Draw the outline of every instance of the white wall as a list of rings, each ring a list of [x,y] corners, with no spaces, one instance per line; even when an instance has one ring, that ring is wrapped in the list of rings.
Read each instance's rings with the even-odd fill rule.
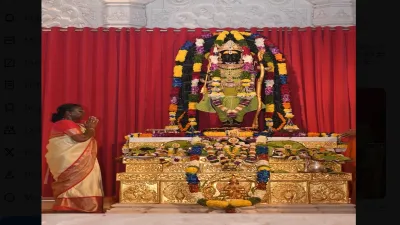
[[[205,28],[214,27],[296,27],[319,26],[342,26],[355,25],[355,0],[42,0],[42,21],[43,27],[129,27],[146,27],[150,28],[157,27],[164,28],[171,27],[176,28],[185,27],[190,28],[201,27]]]

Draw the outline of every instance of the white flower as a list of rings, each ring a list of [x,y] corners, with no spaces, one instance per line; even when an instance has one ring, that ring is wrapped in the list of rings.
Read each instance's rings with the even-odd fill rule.
[[[260,160],[256,162],[256,167],[263,166],[268,166],[269,165],[268,161],[264,160]]]
[[[200,143],[202,139],[200,137],[196,136],[197,137],[193,137],[191,143],[191,144],[195,145],[194,144]]]
[[[203,46],[204,42],[204,41],[205,40],[201,39],[196,38],[196,43],[195,41],[196,46]]]
[[[189,166],[199,167],[200,163],[198,160],[194,160],[189,162]]]
[[[253,192],[253,197],[257,197],[261,199],[263,199],[266,193],[266,191],[262,190],[255,190],[254,194]]]
[[[264,38],[256,38],[255,41],[255,45],[258,47],[264,47]]]
[[[266,86],[272,87],[274,84],[274,80],[266,80],[265,82]]]
[[[195,79],[190,82],[192,83],[191,86],[198,86],[199,80],[200,79]]]
[[[217,47],[214,47],[213,51],[214,53],[218,53],[218,51]]]
[[[244,55],[243,57],[243,61],[246,63],[252,63],[253,61],[253,59],[251,55]]]
[[[215,55],[211,56],[210,55],[210,59],[211,63],[216,64],[218,64],[218,56],[213,56]]]
[[[200,199],[204,198],[204,197],[201,191],[195,193],[191,193],[192,196],[195,200],[196,198],[196,201]]]
[[[267,137],[262,135],[258,136],[256,139],[256,143],[267,143]]]

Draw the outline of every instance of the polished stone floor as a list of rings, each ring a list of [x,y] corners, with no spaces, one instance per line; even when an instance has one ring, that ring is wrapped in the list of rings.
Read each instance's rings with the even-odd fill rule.
[[[300,213],[294,214],[286,213],[248,214],[146,214],[107,214],[95,214],[91,215],[83,214],[43,214],[42,219],[42,225],[87,225],[91,224],[96,225],[130,225],[134,224],[147,225],[218,225],[356,225],[356,219],[355,214],[328,214],[322,213],[306,214]]]

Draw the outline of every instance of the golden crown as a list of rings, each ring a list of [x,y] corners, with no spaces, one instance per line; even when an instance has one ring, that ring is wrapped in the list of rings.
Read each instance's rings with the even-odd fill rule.
[[[225,51],[242,51],[242,47],[234,42],[235,41],[230,40],[228,41],[222,45],[220,46],[216,45],[218,52]]]

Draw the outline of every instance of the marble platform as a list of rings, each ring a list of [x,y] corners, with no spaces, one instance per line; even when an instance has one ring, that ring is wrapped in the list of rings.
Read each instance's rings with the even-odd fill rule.
[[[255,206],[240,208],[236,211],[241,214],[248,214],[293,213],[302,213],[313,214],[324,213],[333,214],[337,213],[344,214],[355,214],[355,206],[352,204],[296,204],[274,205],[260,204]],[[124,204],[118,203],[111,206],[111,209],[107,211],[107,214],[150,214],[154,213],[161,214],[186,214],[190,213],[203,214],[212,214],[225,213],[221,210],[215,210],[199,205],[171,204]]]
[[[188,225],[186,224],[195,225],[253,225],[333,225],[356,225],[356,215],[347,213],[343,214],[325,214],[320,213],[314,214],[300,214],[280,213],[258,214],[248,215],[250,214],[113,214],[107,213],[105,214],[42,214],[42,225],[87,225],[91,224],[100,225],[130,225],[134,224],[147,225]]]

